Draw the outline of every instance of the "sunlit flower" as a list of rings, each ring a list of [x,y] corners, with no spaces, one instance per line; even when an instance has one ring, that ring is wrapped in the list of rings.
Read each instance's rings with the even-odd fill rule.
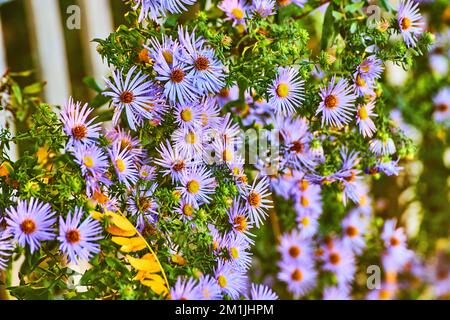
[[[251,287],[250,296],[249,298],[252,300],[278,300],[279,298],[277,294],[269,287],[261,284],[256,284],[252,283]]]
[[[188,203],[196,208],[200,205],[211,201],[211,197],[210,195],[214,193],[215,187],[215,181],[214,177],[211,177],[211,174],[207,168],[203,166],[194,166],[183,172],[180,178],[180,182],[181,186],[177,187],[177,190],[180,190],[182,198]]]
[[[49,204],[40,202],[37,198],[32,198],[28,201],[24,200],[18,200],[17,208],[12,206],[6,209],[6,215],[5,219],[7,223],[6,233],[11,234],[21,247],[24,247],[28,244],[32,253],[40,248],[42,241],[55,239],[54,229],[52,226],[56,221],[55,212],[52,212]]]
[[[139,71],[135,75],[136,66],[133,66],[125,76],[122,70],[113,72],[114,83],[104,77],[104,79],[110,91],[105,91],[103,94],[112,98],[113,104],[115,108],[113,119],[113,124],[117,125],[123,111],[125,111],[128,123],[132,130],[136,130],[136,127],[143,125],[143,119],[152,119],[154,115],[152,111],[156,108],[161,106],[163,103],[160,97],[160,93],[156,86],[151,81],[147,81],[148,76]]]
[[[342,240],[335,239],[329,244],[324,247],[324,253],[322,257],[321,257],[324,263],[323,268],[324,270],[332,272],[336,275],[339,285],[344,285],[348,284],[353,280],[354,276],[356,270],[355,259],[353,252],[343,244]]]
[[[342,78],[336,84],[336,78],[333,76],[330,83],[327,87],[321,87],[319,95],[322,99],[316,112],[317,115],[322,112],[322,125],[331,125],[335,127],[341,127],[349,123],[352,119],[351,114],[354,112],[355,108],[354,104],[356,97],[353,93],[352,89],[348,84],[347,80]]]
[[[180,278],[182,277],[178,277],[177,281],[170,291],[170,296],[172,300],[200,300],[200,294],[198,288],[197,283],[193,278],[184,279]]]
[[[238,100],[239,96],[239,89],[237,85],[234,85],[229,88],[225,87],[221,88],[216,96],[217,101],[220,107],[223,107],[227,102]]]
[[[369,150],[379,156],[394,154],[396,152],[396,148],[394,143],[392,139],[384,136],[384,137],[372,139],[369,143]]]
[[[309,238],[304,236],[303,233],[299,232],[299,231],[295,229],[289,233],[286,233],[281,236],[280,241],[278,247],[278,252],[281,254],[283,261],[287,262],[292,261],[307,262],[311,262],[312,250],[312,245]]]
[[[0,271],[6,269],[9,258],[12,254],[12,252],[14,248],[10,235],[3,231],[0,231]]]
[[[358,210],[352,210],[348,215],[341,223],[343,232],[343,244],[352,250],[356,254],[360,254],[366,245],[366,241],[365,237],[367,225],[367,221],[365,217],[361,215]]]
[[[83,209],[79,207],[75,207],[73,214],[69,212],[65,220],[61,215],[59,219],[59,234],[58,239],[60,242],[60,250],[64,253],[68,255],[70,262],[78,263],[81,261],[87,261],[91,258],[93,254],[100,252],[100,245],[94,241],[102,239],[103,237],[99,235],[102,231],[102,227],[98,221],[89,216],[82,222],[81,221],[84,214]]]
[[[226,240],[226,246],[229,256],[229,263],[233,266],[238,270],[244,271],[249,269],[252,261],[251,256],[252,254],[248,251],[250,248],[250,244],[248,238],[241,236],[243,235],[232,233],[228,233]]]
[[[248,241],[253,245],[253,241],[249,237],[255,236],[249,232],[249,231],[253,226],[249,219],[248,214],[244,207],[242,207],[238,199],[234,199],[233,204],[227,212],[229,218],[229,222],[232,227],[234,232],[239,235],[248,237]]]
[[[444,123],[450,119],[450,87],[443,87],[433,98],[433,102],[435,110],[433,114],[433,117],[436,122],[440,123]]]
[[[217,7],[222,10],[226,15],[225,22],[230,20],[233,22],[232,26],[236,26],[240,25],[245,27],[246,25],[245,19],[247,15],[247,11],[250,7],[242,0],[223,0]]]
[[[362,78],[367,81],[372,81],[379,78],[380,77],[383,70],[382,61],[374,55],[371,55],[363,60],[359,65],[357,70],[357,74],[361,75]]]
[[[158,214],[157,210],[159,206],[154,196],[155,189],[158,187],[154,184],[148,188],[143,186],[133,189],[131,196],[127,200],[128,209],[131,214],[137,217],[137,228],[141,229],[148,223],[154,223]]]
[[[180,153],[178,148],[173,148],[169,140],[166,140],[166,143],[161,142],[159,149],[156,150],[160,153],[160,158],[153,160],[156,164],[162,167],[161,173],[162,172],[164,176],[171,174],[172,182],[179,181],[181,176],[187,169],[190,164],[186,156]]]
[[[296,107],[300,107],[304,97],[304,81],[298,79],[298,71],[297,69],[286,67],[288,68],[279,68],[277,77],[272,83],[268,90],[268,93],[270,98],[268,102],[273,108],[275,113],[287,116],[291,115],[295,113]]]
[[[258,177],[256,177],[251,187],[247,189],[243,195],[245,202],[246,210],[248,210],[252,223],[256,223],[255,224],[258,229],[268,215],[266,210],[272,207],[271,205],[272,201],[268,198],[270,195],[269,187],[269,183],[267,177],[263,177],[258,182]]]
[[[343,286],[334,286],[332,287],[328,287],[324,288],[323,295],[323,300],[351,300],[351,298],[348,292],[348,289]]]
[[[247,279],[245,275],[232,267],[229,263],[225,262],[219,258],[217,266],[214,270],[214,276],[223,293],[226,294],[235,300],[239,298],[239,296],[244,294],[247,288]]]
[[[200,106],[197,103],[193,104],[183,104],[185,105],[177,104],[174,111],[175,113],[175,120],[179,127],[183,129],[189,129],[194,130],[199,127],[200,127],[201,123],[201,115]]]
[[[218,283],[217,280],[208,275],[202,275],[199,280],[198,286],[197,287],[199,292],[200,298],[200,299],[205,300],[220,300],[222,297],[221,291],[222,292],[221,288]]]
[[[371,117],[377,117],[377,114],[374,113],[373,110],[375,107],[375,103],[376,102],[372,101],[371,102],[358,106],[356,121],[359,127],[359,130],[363,137],[372,137],[373,133],[377,130],[375,125]]]
[[[317,273],[311,263],[307,264],[295,261],[294,262],[290,261],[288,262],[282,261],[278,264],[280,269],[278,275],[278,279],[286,283],[289,292],[293,293],[295,300],[303,296],[315,287],[316,283]]]
[[[421,14],[419,12],[418,4],[411,0],[401,0],[400,3],[397,15],[397,19],[400,31],[403,38],[405,42],[408,47],[414,47],[416,44],[417,38],[423,31],[424,25]]]
[[[275,14],[275,4],[276,4],[274,0],[253,0],[252,3],[252,7],[253,11],[263,18]]]
[[[74,145],[83,144],[89,145],[95,143],[99,136],[100,124],[93,124],[95,117],[89,120],[88,121],[88,116],[92,113],[93,109],[88,107],[87,103],[82,106],[80,102],[74,102],[72,98],[69,98],[60,115],[61,120],[64,125],[64,131],[69,137],[66,147],[67,149]]]
[[[117,142],[108,150],[111,161],[114,167],[119,181],[125,184],[126,187],[129,188],[137,182],[138,178],[138,174],[137,169],[134,163],[132,155],[128,149],[120,149],[120,142]]]
[[[180,128],[176,130],[172,133],[172,139],[175,145],[175,149],[181,154],[185,156],[190,160],[200,160],[203,156],[205,149],[205,144],[209,136],[209,131],[205,130],[201,127],[193,129],[183,128],[185,129]]]

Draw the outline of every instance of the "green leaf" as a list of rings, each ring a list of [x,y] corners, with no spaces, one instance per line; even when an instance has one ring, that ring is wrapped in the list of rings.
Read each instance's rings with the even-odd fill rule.
[[[84,77],[83,79],[83,83],[87,85],[90,88],[97,92],[101,93],[103,91],[97,83],[94,78],[90,77]]]
[[[23,93],[27,95],[35,95],[41,92],[46,84],[45,82],[38,82],[25,87],[23,90]]]
[[[13,84],[12,86],[12,90],[15,97],[19,105],[22,105],[23,101],[22,93],[20,88],[17,84]]]
[[[331,2],[327,9],[325,14],[324,19],[322,31],[321,45],[321,49],[324,50],[328,48],[332,42],[335,36],[334,16],[333,15],[333,6]]]

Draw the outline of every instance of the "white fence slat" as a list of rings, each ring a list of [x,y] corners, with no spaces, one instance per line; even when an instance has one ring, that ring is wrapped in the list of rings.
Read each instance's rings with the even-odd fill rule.
[[[110,73],[110,71],[106,64],[102,61],[101,57],[96,50],[97,46],[97,43],[91,41],[95,38],[106,38],[113,30],[113,22],[111,9],[109,0],[79,0],[82,8],[82,17],[83,47],[89,49],[84,51],[86,51],[88,55],[87,59],[90,63],[90,74],[96,79],[99,84],[103,86],[102,77]]]
[[[29,0],[27,8],[32,18],[33,27],[35,39],[35,48],[37,48],[41,73],[41,78],[48,81],[44,92],[47,103],[54,104],[61,104],[70,96],[70,79],[64,39],[63,26],[64,25],[60,14],[58,0]]]

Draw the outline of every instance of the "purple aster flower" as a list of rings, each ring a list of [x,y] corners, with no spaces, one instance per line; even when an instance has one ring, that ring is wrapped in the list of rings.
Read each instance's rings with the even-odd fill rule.
[[[100,124],[92,124],[96,117],[88,120],[88,116],[92,113],[93,109],[88,107],[87,103],[81,106],[81,102],[74,102],[71,96],[63,108],[63,109],[59,117],[64,125],[63,131],[69,136],[69,141],[67,142],[66,149],[68,149],[74,145],[83,144],[89,145],[95,143],[99,136]]]
[[[150,46],[144,46],[149,52],[149,56],[153,59],[151,60],[157,61],[162,56],[168,65],[173,65],[173,59],[174,55],[181,55],[182,48],[179,44],[177,39],[173,40],[172,36],[163,35],[161,42],[155,37],[150,38]]]
[[[154,69],[158,74],[155,79],[164,83],[164,94],[173,105],[177,102],[184,104],[198,100],[199,93],[198,90],[194,84],[194,77],[192,73],[189,73],[189,66],[184,61],[186,58],[176,52],[178,51],[177,44],[175,44],[174,52],[176,53],[172,57],[172,64],[168,63],[162,53],[160,53],[155,62]]]
[[[169,140],[166,140],[166,144],[161,143],[159,149],[157,149],[160,155],[160,159],[155,159],[154,162],[158,165],[162,167],[161,173],[165,176],[170,174],[172,178],[172,182],[179,181],[183,174],[191,164],[190,163],[185,155],[180,153],[178,148],[173,148]]]
[[[295,229],[290,232],[291,233],[286,233],[281,236],[280,241],[278,247],[278,252],[281,254],[283,261],[288,262],[292,261],[305,262],[310,262],[312,259],[312,245],[309,237],[305,237],[302,233]]]
[[[142,71],[138,71],[134,78],[133,76],[137,67],[133,66],[124,78],[123,70],[113,72],[114,83],[104,77],[104,79],[111,91],[107,91],[103,93],[106,96],[112,97],[112,102],[115,107],[113,119],[113,125],[117,126],[121,114],[125,110],[128,123],[132,130],[136,130],[136,126],[141,126],[144,119],[152,119],[154,116],[153,110],[164,103],[160,97],[160,93],[156,86],[151,81],[147,81],[148,75],[142,74]]]
[[[220,300],[222,297],[222,291],[216,279],[215,279],[209,275],[202,275],[199,280],[198,286],[197,286],[201,300]]]
[[[281,261],[278,265],[280,269],[278,275],[278,279],[286,283],[289,292],[293,293],[295,300],[306,294],[315,287],[316,283],[317,273],[314,268],[311,261],[308,263],[303,263],[296,261]]]
[[[450,87],[444,87],[438,92],[436,96],[433,97],[433,102],[435,109],[433,116],[434,120],[439,123],[444,123],[450,119]]]
[[[241,136],[241,131],[239,125],[233,121],[230,113],[228,113],[223,117],[221,118],[216,125],[212,126],[212,131],[211,136],[214,137],[218,136],[226,143],[230,145],[239,145],[242,139]]]
[[[219,258],[217,266],[214,270],[214,276],[217,282],[221,289],[223,294],[227,294],[231,299],[236,300],[242,295],[244,294],[247,289],[247,283],[248,279],[243,273],[233,268],[231,264],[225,262]]]
[[[293,68],[288,67],[286,68],[279,68],[278,75],[274,81],[273,79],[272,86],[269,88],[268,93],[270,98],[268,103],[272,105],[275,113],[289,116],[295,113],[296,107],[300,107],[302,102],[304,99],[304,81],[298,79],[298,70]]]
[[[367,81],[374,81],[374,80],[379,78],[380,77],[383,70],[382,61],[374,55],[371,55],[363,60],[358,67],[357,72],[355,75],[357,74],[361,75],[362,78]]]
[[[396,148],[394,143],[392,139],[386,136],[383,136],[379,139],[375,138],[370,141],[369,144],[369,150],[378,156],[388,155],[393,154],[396,152]]]
[[[331,125],[335,127],[341,127],[349,123],[352,119],[351,115],[354,110],[354,104],[356,97],[353,92],[346,79],[340,79],[336,84],[336,79],[334,75],[328,87],[321,87],[319,95],[322,99],[317,110],[316,115],[322,112],[322,125]]]
[[[175,210],[175,212],[181,215],[183,221],[186,222],[192,220],[193,218],[194,213],[196,209],[193,205],[189,204],[186,200],[182,199],[181,200],[179,205]]]
[[[194,30],[190,35],[187,29],[184,31],[182,27],[180,26],[178,31],[180,42],[184,46],[185,53],[182,57],[189,67],[190,73],[194,80],[194,84],[203,94],[212,93],[217,93],[224,85],[224,67],[221,61],[215,57],[215,51],[211,48],[204,46],[204,38],[195,38],[195,34]]]
[[[241,25],[245,28],[246,24],[245,19],[247,15],[247,11],[249,7],[244,0],[223,0],[217,7],[222,10],[226,15],[225,22],[230,20],[233,22],[232,26],[237,26]]]
[[[249,219],[248,214],[244,207],[242,207],[239,200],[235,198],[231,207],[227,212],[232,229],[237,235],[240,235],[248,238],[249,243],[253,244],[254,242],[250,237],[255,236],[249,231],[253,226]]]
[[[323,300],[351,300],[349,293],[347,288],[343,286],[334,286],[332,287],[327,287],[324,289],[323,296]]]
[[[423,32],[424,26],[424,22],[422,21],[422,17],[419,11],[418,4],[411,0],[401,0],[400,3],[397,15],[397,19],[400,31],[403,38],[405,42],[408,47],[413,47],[416,45],[417,37]]]
[[[263,18],[270,16],[275,14],[275,1],[273,0],[253,0],[252,3],[252,8],[253,12],[254,12]]]
[[[137,182],[138,178],[138,173],[135,165],[133,160],[133,156],[128,149],[121,150],[120,142],[116,142],[108,151],[111,161],[115,169],[118,179],[122,184],[123,182],[128,189]]]
[[[345,206],[349,198],[356,203],[358,203],[360,199],[360,190],[359,185],[362,178],[360,174],[362,171],[354,168],[359,164],[359,152],[349,151],[344,147],[340,152],[342,159],[342,166],[339,171],[332,175],[336,180],[340,181],[343,187],[343,202]]]
[[[377,114],[374,113],[373,110],[375,107],[375,103],[376,102],[372,101],[364,105],[360,105],[358,108],[356,121],[359,127],[359,130],[363,137],[372,137],[373,133],[377,130],[373,121],[370,117],[377,117]]]
[[[148,165],[142,165],[139,169],[139,178],[146,181],[151,181],[155,179],[156,173],[155,175],[156,168]]]
[[[384,270],[388,273],[392,273],[394,274],[399,272],[403,270],[411,261],[414,257],[414,252],[410,250],[404,246],[391,246],[387,251],[382,254],[382,262]]]
[[[134,0],[136,3],[133,9],[136,10],[140,7],[141,7],[139,15],[139,22],[141,22],[149,16],[151,20],[156,21],[161,15],[161,4],[160,0]]]
[[[437,297],[448,295],[450,292],[450,266],[444,261],[439,261],[443,259],[436,259],[428,264],[425,269],[426,275],[426,279],[431,283],[434,295]]]
[[[286,148],[285,153],[285,159],[288,166],[298,170],[311,169],[317,164],[312,159],[310,152],[310,144],[314,136],[309,132],[309,128],[307,120],[303,118],[297,118],[293,119],[287,118],[282,121],[279,128],[283,142]]]
[[[191,104],[187,104],[183,105],[179,104],[175,107],[175,121],[181,129],[189,129],[194,130],[199,127],[200,127],[201,123],[201,108],[196,102]]]
[[[303,179],[299,184],[299,188],[294,189],[294,205],[296,210],[298,214],[309,213],[309,215],[316,216],[320,215],[322,212],[321,189],[319,185],[315,184],[311,184],[307,179]]]
[[[278,300],[279,298],[278,296],[270,287],[260,284],[259,285],[252,283],[251,287],[250,296],[250,300]]]
[[[324,270],[329,271],[335,274],[337,278],[339,285],[344,285],[348,284],[353,280],[356,269],[355,262],[355,258],[353,253],[350,249],[345,246],[341,240],[335,239],[324,247],[324,253],[322,257],[321,257],[324,263],[323,268]]]
[[[214,225],[210,224],[208,224],[208,228],[210,232],[212,239],[213,248],[212,248],[215,253],[219,253],[223,249],[225,249],[226,241],[226,236],[223,235],[219,233],[219,232]]]
[[[353,209],[349,214],[341,223],[343,232],[344,233],[342,242],[346,246],[352,250],[355,254],[359,255],[366,246],[366,241],[365,237],[367,225],[367,221],[366,217],[359,212],[359,210]]]
[[[403,168],[404,167],[398,166],[399,159],[396,160],[386,161],[385,162],[381,161],[378,162],[377,167],[380,172],[382,172],[388,176],[395,175],[396,177],[399,173]]]
[[[12,252],[14,249],[10,235],[3,231],[0,231],[0,271],[6,269],[9,258],[12,254]]]
[[[177,281],[170,291],[170,296],[172,300],[200,300],[201,298],[196,281],[194,279],[190,278],[182,280],[179,276]]]
[[[207,97],[202,100],[200,104],[201,116],[200,115],[201,121],[201,125],[205,128],[209,128],[216,127],[219,123],[221,119],[220,114],[220,109],[215,98],[211,97]]]
[[[64,253],[68,255],[70,261],[78,264],[80,260],[88,261],[92,255],[100,252],[100,245],[94,241],[102,239],[103,237],[99,235],[102,231],[102,227],[98,221],[89,216],[82,222],[80,221],[84,214],[83,209],[79,207],[76,207],[72,217],[72,212],[69,212],[65,221],[61,215],[59,219],[59,234],[58,239],[60,242],[60,250]]]
[[[197,0],[160,0],[161,2],[161,7],[166,10],[173,14],[180,13],[185,12],[183,11],[188,11],[188,8],[186,8],[186,5],[191,5],[197,2],[195,1]]]
[[[130,132],[118,127],[117,129],[113,128],[107,131],[105,135],[111,145],[115,143],[119,142],[121,149],[127,149],[133,157],[134,161],[138,163],[141,163],[146,155],[145,151],[142,146],[138,137],[132,137]]]
[[[127,202],[129,212],[134,216],[137,216],[137,227],[140,231],[146,224],[146,222],[154,223],[158,214],[157,210],[159,207],[154,197],[155,189],[157,188],[157,184],[153,184],[150,188],[142,187],[133,189],[132,194],[128,199]]]
[[[247,238],[235,233],[229,233],[226,238],[226,246],[229,256],[229,263],[236,269],[241,271],[245,271],[249,269],[251,265],[252,261],[251,257],[251,253],[247,251],[250,247],[250,244]]]
[[[180,128],[176,130],[172,133],[172,140],[174,141],[175,147],[179,152],[181,154],[186,156],[191,160],[199,160],[203,157],[205,149],[205,144],[209,137],[210,132],[200,127],[193,129],[184,129]]]
[[[214,177],[211,177],[211,174],[208,169],[204,166],[194,166],[189,168],[182,174],[180,178],[180,184],[182,185],[176,188],[181,192],[181,197],[188,203],[196,208],[200,205],[209,203],[211,199],[210,195],[214,193],[216,184]]]
[[[41,241],[51,240],[55,239],[54,228],[51,226],[56,222],[55,213],[51,211],[50,205],[46,203],[45,204],[32,197],[29,201],[19,200],[16,209],[12,206],[6,210],[7,215],[5,219],[7,223],[6,233],[11,234],[21,247],[24,247],[28,244],[32,253],[41,247]]]
[[[366,297],[366,300],[394,300],[397,289],[396,285],[387,283],[382,283],[381,288],[377,289],[374,289],[369,292]]]
[[[297,213],[296,222],[297,220],[298,226],[298,227],[302,235],[302,236],[311,238],[315,235],[316,235],[319,225],[319,224],[318,220],[319,216],[317,213],[306,211],[302,211]]]
[[[220,90],[216,97],[218,103],[220,107],[222,107],[229,102],[238,100],[239,96],[239,89],[237,85],[234,85],[229,88],[225,87]]]
[[[245,207],[249,214],[251,218],[251,222],[255,224],[258,229],[263,223],[268,214],[266,210],[272,207],[272,200],[269,199],[271,193],[269,190],[269,183],[266,176],[263,176],[258,182],[258,177],[256,177],[251,187],[247,188],[244,192],[243,196],[245,203]]]
[[[384,242],[387,249],[394,248],[406,247],[406,236],[403,228],[396,228],[397,220],[395,219],[391,219],[386,221],[384,225],[383,230],[381,237]]]
[[[371,97],[375,96],[375,92],[374,89],[375,85],[375,81],[371,80],[367,80],[362,77],[358,72],[354,77],[353,80],[353,89],[356,95],[363,97],[367,96]]]

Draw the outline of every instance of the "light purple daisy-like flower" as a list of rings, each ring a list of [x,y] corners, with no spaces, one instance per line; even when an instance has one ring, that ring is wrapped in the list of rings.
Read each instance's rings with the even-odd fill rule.
[[[60,118],[64,126],[63,129],[65,133],[69,136],[69,141],[67,142],[66,149],[68,149],[74,145],[83,144],[89,145],[95,143],[99,136],[100,124],[93,124],[95,117],[89,120],[88,121],[88,116],[92,113],[93,109],[88,107],[87,103],[82,106],[80,102],[74,102],[72,98],[69,98],[60,115]]]
[[[424,25],[421,14],[419,12],[418,4],[411,0],[401,0],[400,3],[397,15],[397,19],[400,31],[403,38],[405,42],[408,47],[413,47],[416,45],[417,37],[423,33]]]
[[[6,269],[9,258],[12,254],[12,252],[14,248],[11,237],[10,235],[3,231],[0,231],[0,271]]]
[[[213,224],[208,224],[208,226],[209,232],[212,238],[212,248],[215,253],[218,253],[222,251],[222,249],[225,249],[226,241],[226,235],[222,235]]]
[[[175,212],[179,214],[180,214],[181,218],[184,222],[187,222],[193,219],[194,214],[196,209],[193,205],[189,204],[185,199],[181,199],[180,204],[175,208]]]
[[[222,297],[222,291],[216,279],[215,279],[209,275],[202,275],[199,280],[198,286],[197,286],[201,300],[220,300]]]
[[[433,102],[435,110],[433,114],[433,117],[436,122],[440,123],[444,123],[450,119],[450,87],[444,87],[438,92],[436,96],[433,97]]]
[[[158,213],[157,209],[159,208],[155,198],[153,197],[156,187],[157,189],[157,184],[153,184],[152,186],[148,188],[143,186],[133,189],[131,196],[128,198],[127,203],[129,212],[134,216],[137,216],[137,227],[140,231],[147,223],[145,222],[153,223],[156,221]]]
[[[82,173],[86,180],[87,186],[88,195],[89,195],[99,188],[99,181],[109,186],[110,182],[104,175],[108,168],[108,163],[107,158],[103,152],[100,148],[94,145],[87,146],[83,145],[78,147],[73,150],[73,154],[75,158],[75,162],[80,166]]]
[[[406,247],[406,236],[403,228],[402,227],[398,228],[396,228],[397,220],[395,219],[391,219],[386,221],[384,225],[383,230],[381,237],[384,242],[387,249],[393,248],[394,249],[402,247]]]
[[[215,51],[211,48],[204,45],[205,40],[202,38],[196,38],[194,30],[190,35],[187,28],[185,30],[180,25],[178,32],[180,42],[184,48],[185,54],[180,57],[188,64],[188,68],[194,80],[194,84],[203,94],[212,93],[217,93],[224,85],[224,67],[221,61],[215,57]]]
[[[283,143],[286,147],[285,154],[285,159],[288,166],[299,170],[310,169],[314,168],[316,164],[313,160],[310,153],[310,144],[314,136],[309,131],[308,121],[303,118],[298,118],[292,119],[286,118],[281,124],[279,128],[283,139]]]
[[[341,223],[343,232],[343,244],[352,250],[355,254],[359,255],[366,246],[366,241],[365,237],[367,225],[367,221],[366,217],[359,212],[359,210],[353,209],[349,214]]]
[[[300,107],[302,102],[304,99],[304,81],[298,79],[298,70],[290,67],[279,68],[277,77],[273,81],[271,86],[268,91],[269,97],[270,97],[268,103],[272,105],[275,113],[289,116],[295,113],[296,107]]]
[[[251,187],[247,188],[242,196],[245,202],[245,207],[249,214],[251,218],[251,222],[255,224],[258,229],[269,214],[265,211],[271,207],[272,200],[268,199],[271,193],[269,189],[269,183],[266,175],[258,181],[258,177],[256,177]]]
[[[197,284],[195,280],[191,278],[185,279],[178,277],[177,281],[170,291],[170,295],[172,300],[200,300],[201,296],[200,296]]]
[[[379,78],[380,77],[383,70],[382,61],[374,55],[371,55],[363,60],[359,65],[357,71],[356,75],[357,74],[361,75],[362,78],[367,81],[372,81]]]
[[[279,298],[277,294],[269,287],[261,284],[256,284],[252,283],[251,287],[250,296],[250,300],[278,300]]]
[[[281,236],[280,241],[278,247],[278,252],[281,254],[283,261],[287,262],[291,261],[306,262],[310,262],[312,259],[312,245],[309,237],[304,236],[299,230],[294,229],[290,233],[286,233]]]
[[[324,270],[329,271],[335,274],[337,278],[339,285],[345,285],[350,283],[353,279],[356,271],[355,258],[353,253],[350,249],[345,246],[341,240],[335,239],[330,243],[324,246],[324,253],[321,257],[324,263],[323,268]]]
[[[395,247],[391,246],[387,251],[382,254],[382,262],[384,270],[391,273],[397,273],[403,270],[406,266],[414,257],[414,251],[410,250],[404,246],[399,246]]]
[[[278,274],[278,279],[286,283],[289,292],[293,294],[295,299],[302,297],[315,287],[316,284],[317,274],[313,266],[312,261],[309,263],[303,263],[296,261],[282,261],[278,263],[280,270]]]
[[[233,204],[227,212],[232,229],[236,234],[242,236],[247,237],[247,241],[252,244],[255,242],[250,238],[254,236],[249,230],[252,228],[253,224],[251,223],[247,212],[238,199],[234,199]]]
[[[250,243],[248,242],[248,238],[242,236],[238,234],[233,233],[229,233],[226,238],[226,246],[229,256],[229,262],[234,268],[238,270],[245,271],[249,269],[251,265],[252,261],[251,256],[253,255],[248,251],[247,251],[250,247]]]
[[[158,74],[155,79],[164,83],[164,93],[171,103],[174,104],[178,102],[182,104],[182,105],[187,103],[197,101],[199,96],[198,90],[194,84],[194,79],[193,74],[189,72],[189,65],[183,61],[186,59],[181,53],[177,53],[177,43],[175,46],[171,64],[168,63],[162,53],[159,54],[159,57],[155,60],[154,69]]]
[[[142,146],[138,137],[132,137],[130,132],[119,127],[117,128],[113,128],[107,131],[105,135],[111,145],[118,143],[120,144],[120,148],[129,150],[129,151],[136,163],[141,163],[146,155],[145,151]]]
[[[132,130],[136,130],[136,127],[143,125],[143,119],[152,119],[154,115],[153,110],[164,104],[160,97],[160,93],[156,86],[151,81],[147,81],[148,76],[139,71],[135,75],[136,66],[133,66],[124,78],[123,70],[113,72],[114,83],[104,77],[104,79],[110,90],[103,93],[106,96],[112,97],[112,102],[115,107],[113,119],[113,124],[117,126],[121,113],[125,111],[128,123]]]
[[[377,117],[377,114],[372,111],[375,107],[375,101],[370,102],[366,104],[358,106],[356,121],[359,128],[360,133],[365,137],[369,137],[369,138],[373,136],[373,133],[375,133],[377,129],[371,117]]]
[[[151,181],[155,179],[156,173],[155,174],[156,169],[155,167],[147,165],[142,165],[139,169],[139,178],[146,181]]]
[[[160,0],[134,0],[135,4],[136,3],[133,9],[136,10],[140,7],[139,20],[139,22],[141,22],[148,17],[152,20],[155,21],[161,16],[161,5]]]
[[[333,286],[331,287],[327,287],[324,289],[323,296],[323,300],[351,300],[349,293],[347,288],[342,286]]]
[[[243,273],[238,270],[234,269],[231,264],[219,259],[217,266],[214,270],[214,276],[217,282],[221,289],[223,294],[226,294],[230,297],[235,300],[245,293],[247,289],[247,283],[248,279]]]
[[[218,137],[223,140],[226,144],[238,146],[242,142],[241,131],[239,125],[235,122],[233,120],[230,113],[227,113],[216,125],[212,126],[212,131],[209,136],[214,138]]]
[[[375,90],[374,92],[375,85],[375,81],[371,80],[367,80],[362,77],[359,73],[356,73],[353,79],[353,89],[356,95],[363,97],[367,96],[371,97],[375,96]]]
[[[316,235],[319,225],[318,218],[319,220],[319,215],[313,212],[302,211],[297,213],[296,222],[297,220],[299,230],[304,237],[308,237],[310,238]]]
[[[163,35],[161,41],[154,37],[150,38],[149,43],[151,44],[148,46],[143,46],[149,51],[149,55],[153,61],[157,61],[162,56],[168,65],[173,65],[173,55],[180,55],[182,48],[179,44],[178,40],[173,38],[169,35]]]
[[[181,197],[188,203],[196,208],[200,205],[209,203],[211,199],[210,195],[214,193],[216,183],[214,177],[211,177],[210,171],[204,166],[194,166],[189,168],[182,174],[180,178],[180,184],[182,185],[176,188],[181,192]]]
[[[388,137],[384,136],[380,138],[375,138],[370,141],[369,144],[369,150],[378,156],[381,156],[393,154],[396,152],[396,148],[394,143],[392,139]]]
[[[219,123],[221,120],[220,113],[220,109],[215,98],[211,97],[206,97],[200,102],[201,120],[201,125],[205,128],[209,128],[216,127]]]
[[[161,173],[162,172],[164,176],[171,174],[172,182],[179,181],[181,177],[186,170],[191,165],[186,156],[180,152],[178,148],[173,148],[170,142],[167,139],[165,145],[162,141],[158,150],[161,158],[153,160],[156,164],[162,167]]]
[[[69,212],[65,220],[61,215],[59,219],[59,234],[58,239],[60,242],[60,250],[64,253],[68,255],[70,262],[78,263],[81,261],[87,261],[91,258],[93,254],[100,252],[100,245],[94,241],[102,239],[103,237],[99,235],[102,231],[102,227],[98,221],[89,216],[82,222],[81,221],[84,213],[82,208],[76,206],[72,217],[72,212]]]
[[[222,10],[226,15],[225,21],[232,21],[234,26],[240,25],[244,27],[246,26],[245,18],[247,17],[248,13],[249,7],[244,0],[223,0],[217,7]]]
[[[342,166],[340,170],[331,176],[336,180],[340,181],[343,186],[343,202],[345,206],[349,198],[350,199],[357,204],[360,200],[361,190],[359,187],[361,178],[361,170],[354,168],[360,163],[359,153],[354,151],[349,151],[344,147],[340,152],[342,159]]]
[[[172,139],[178,152],[186,157],[191,160],[199,160],[203,157],[205,149],[205,144],[210,136],[210,131],[206,130],[200,127],[194,129],[180,128],[176,130],[172,133]]]
[[[302,179],[299,183],[298,188],[294,189],[294,194],[293,192],[294,200],[294,204],[296,211],[299,215],[305,213],[313,217],[318,216],[322,213],[321,188],[318,184],[311,184],[308,179]]]
[[[181,129],[189,129],[194,130],[199,127],[200,127],[201,123],[201,107],[196,103],[187,104],[182,105],[178,103],[174,110],[175,116],[175,121]]]
[[[168,11],[173,14],[178,14],[189,10],[186,6],[188,6],[192,5],[198,1],[196,0],[160,0],[161,4],[161,6],[163,9]]]
[[[45,204],[34,198],[32,198],[28,201],[24,200],[18,200],[17,208],[12,206],[6,210],[6,215],[5,219],[7,223],[6,233],[11,234],[21,247],[24,247],[28,244],[32,253],[40,248],[42,241],[51,240],[55,239],[54,228],[51,226],[56,222],[55,213],[51,211],[50,205],[46,203]]]
[[[228,88],[224,86],[219,92],[216,97],[218,103],[220,107],[222,107],[229,102],[238,100],[239,96],[239,89],[237,85],[234,85]]]
[[[274,0],[253,0],[252,3],[252,8],[253,12],[264,18],[275,14],[275,4],[276,4]]]
[[[383,161],[379,161],[377,165],[378,171],[382,172],[388,176],[394,175],[397,176],[402,169],[403,171],[403,167],[399,166],[398,163],[400,159],[396,159],[398,160]]]
[[[340,79],[336,84],[336,78],[333,76],[330,83],[327,87],[321,87],[319,95],[322,99],[317,110],[316,115],[322,112],[322,125],[331,125],[335,127],[341,127],[349,123],[352,119],[351,115],[355,109],[354,103],[356,98],[351,87],[348,84],[347,79]]]
[[[116,142],[108,151],[109,155],[115,169],[118,179],[122,184],[123,182],[128,189],[137,182],[138,178],[138,173],[135,165],[133,160],[133,156],[128,149],[121,149],[120,142]]]

